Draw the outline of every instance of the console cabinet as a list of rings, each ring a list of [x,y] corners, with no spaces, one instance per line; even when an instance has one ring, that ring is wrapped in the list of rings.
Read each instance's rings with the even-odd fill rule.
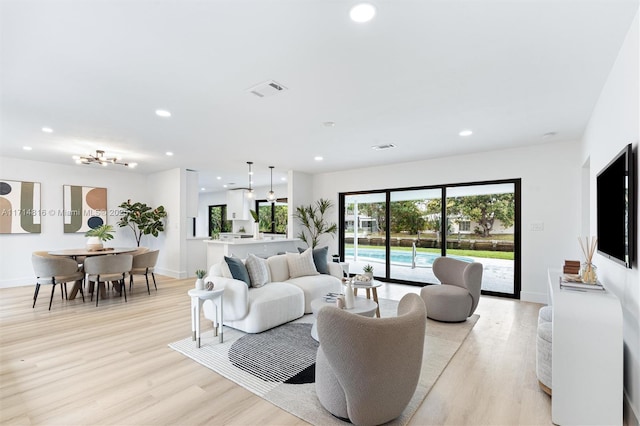
[[[623,344],[622,313],[619,299],[610,291],[579,291],[560,288],[560,270],[548,270],[550,304],[553,308],[552,343],[552,422],[561,425],[621,425],[623,417]]]

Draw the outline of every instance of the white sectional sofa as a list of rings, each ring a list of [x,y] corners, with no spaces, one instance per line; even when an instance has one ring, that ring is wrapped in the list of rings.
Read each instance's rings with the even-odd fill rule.
[[[339,264],[326,261],[326,268],[315,266],[311,248],[301,254],[287,253],[270,257],[266,259],[259,259],[252,255],[242,262],[251,274],[250,280],[234,279],[233,274],[238,272],[234,268],[242,268],[237,259],[227,259],[211,267],[205,282],[212,281],[216,288],[224,288],[223,303],[223,321],[225,325],[250,333],[258,333],[298,318],[307,313],[311,313],[311,301],[330,292],[340,292],[342,288],[341,280],[343,271]],[[204,301],[203,308],[204,316],[212,321],[215,317],[215,305],[209,301]],[[328,273],[319,273],[318,269]]]

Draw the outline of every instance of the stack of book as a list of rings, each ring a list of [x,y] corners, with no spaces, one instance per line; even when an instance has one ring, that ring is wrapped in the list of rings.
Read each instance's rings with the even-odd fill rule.
[[[580,268],[580,261],[572,260],[565,260],[563,268],[563,273],[568,274],[572,274],[576,275],[579,274]]]
[[[594,284],[589,284],[581,282],[571,281],[570,278],[567,281],[567,274],[560,277],[560,288],[563,289],[582,291],[606,291],[602,284],[598,283]]]

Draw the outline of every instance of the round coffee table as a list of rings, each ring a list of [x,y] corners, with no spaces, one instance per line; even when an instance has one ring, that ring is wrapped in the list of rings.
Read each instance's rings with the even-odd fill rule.
[[[358,297],[355,297],[354,307],[349,309],[343,309],[347,312],[358,315],[369,317],[374,317],[378,307],[378,304],[372,300]],[[322,307],[327,306],[336,306],[335,301],[327,302],[323,297],[314,299],[311,303],[311,306],[314,317],[317,320],[317,314]],[[317,321],[314,320],[311,331],[311,336],[318,342],[317,327]]]

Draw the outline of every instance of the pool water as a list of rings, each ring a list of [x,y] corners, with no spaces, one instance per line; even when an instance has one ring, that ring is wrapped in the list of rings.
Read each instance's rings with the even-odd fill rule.
[[[385,249],[358,249],[358,260],[367,260],[385,262]],[[397,265],[408,266],[412,265],[412,251],[397,251],[391,250],[390,254],[391,258],[391,263]],[[418,267],[432,267],[433,261],[441,255],[434,253],[417,252],[415,265]],[[470,263],[474,262],[474,259],[461,256],[452,256],[447,256]],[[345,250],[345,258],[353,258],[354,252],[354,248],[349,248]]]

